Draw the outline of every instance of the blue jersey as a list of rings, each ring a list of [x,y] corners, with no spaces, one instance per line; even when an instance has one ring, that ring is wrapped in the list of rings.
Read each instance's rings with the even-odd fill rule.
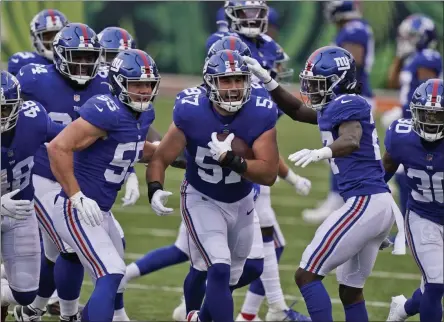
[[[400,119],[393,122],[387,130],[385,140],[386,150],[394,161],[403,165],[407,180],[407,184],[411,192],[408,197],[407,208],[420,216],[444,226],[444,197],[443,193],[444,185],[444,139],[433,143],[423,141],[412,129],[412,119]]]
[[[350,121],[359,121],[362,128],[362,136],[360,142],[360,148],[349,155],[344,157],[332,158],[329,160],[333,174],[337,180],[340,193],[344,200],[354,196],[369,195],[386,192],[390,191],[384,180],[384,169],[381,160],[380,150],[378,137],[370,106],[364,98],[358,95],[352,94],[347,94],[339,97],[329,103],[322,111],[318,112],[318,122],[324,146],[332,144],[339,136],[338,132],[340,124]]]
[[[14,196],[14,199],[32,200],[34,196],[34,191],[32,181],[31,171],[34,164],[34,156],[41,145],[42,144],[51,140],[63,129],[62,125],[52,122],[48,116],[44,107],[39,103],[32,101],[25,101],[19,114],[16,127],[5,133],[2,133],[1,160],[2,183],[1,190],[1,195],[20,188],[20,192]]]
[[[418,78],[418,70],[421,68],[426,68],[435,71],[438,77],[442,72],[442,60],[441,55],[437,51],[430,49],[423,49],[408,57],[400,73],[399,79],[401,87],[400,92],[400,103],[403,109],[403,118],[411,119],[411,114],[409,104],[416,88],[425,80],[421,81]]]
[[[97,76],[85,87],[73,87],[69,83],[56,69],[55,65],[47,65],[47,66],[30,64],[22,68],[17,76],[21,86],[22,93],[27,99],[31,99],[40,102],[46,109],[50,118],[54,121],[66,125],[70,123],[78,117],[78,110],[82,104],[95,95],[109,93],[109,86],[101,83],[108,81],[104,73]],[[56,180],[51,171],[47,154],[46,148],[43,144],[35,156],[35,165],[33,173],[56,182]]]
[[[263,133],[275,127],[277,113],[275,104],[267,98],[252,96],[248,102],[235,114],[231,116],[222,116],[214,110],[212,103],[205,95],[186,97],[176,102],[173,114],[173,120],[175,124],[185,135],[187,141],[186,150],[187,163],[185,177],[188,182],[197,190],[211,198],[222,202],[231,203],[240,200],[248,195],[252,189],[252,182],[245,179],[235,172],[227,168],[222,168],[219,163],[212,159],[207,143],[211,141],[212,132],[225,133],[233,133],[251,147],[256,139]]]
[[[14,75],[18,74],[20,69],[25,66],[32,63],[35,64],[48,65],[53,63],[49,60],[35,52],[18,52],[11,56],[8,61],[8,72]]]
[[[264,69],[270,70],[273,68],[275,61],[282,57],[282,49],[272,38],[265,34],[261,34],[256,38],[253,39],[236,33],[230,32],[218,32],[211,35],[207,40],[206,48],[207,52],[214,43],[220,39],[226,36],[232,36],[240,38],[249,48],[251,52],[253,58],[257,60],[261,64]]]
[[[342,47],[346,43],[360,44],[364,49],[364,63],[363,68],[357,70],[357,81],[362,84],[362,96],[369,98],[373,97],[373,94],[370,82],[369,75],[372,69],[374,58],[374,41],[372,27],[363,19],[354,19],[347,22],[339,31],[334,41],[337,46]]]
[[[134,166],[143,155],[143,149],[147,132],[155,117],[154,109],[144,112],[137,118],[129,107],[120,102],[116,96],[110,94],[93,96],[79,110],[80,117],[95,126],[107,132],[106,138],[100,139],[85,149],[74,154],[74,173],[82,192],[88,197],[96,201],[102,211],[109,211],[113,205],[118,193],[122,186],[130,168]]]
[[[206,88],[203,84],[198,86],[185,89],[178,93],[176,97],[176,101],[188,96],[192,96],[206,94],[207,92]],[[251,83],[252,91],[251,90],[251,95],[267,98],[271,100],[271,97],[269,93],[261,84],[257,83]],[[283,113],[278,107],[277,111],[278,115],[278,118],[283,115]]]

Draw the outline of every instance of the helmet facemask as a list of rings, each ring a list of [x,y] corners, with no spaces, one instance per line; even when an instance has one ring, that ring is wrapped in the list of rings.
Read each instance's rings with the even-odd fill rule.
[[[119,100],[123,103],[127,105],[132,109],[137,112],[143,112],[151,109],[151,104],[154,99],[158,93],[160,81],[160,76],[156,77],[148,77],[147,74],[142,74],[141,78],[133,77],[128,78],[122,75],[113,76],[115,82],[117,83],[121,90],[121,92],[119,95]]]
[[[288,55],[284,53],[284,59],[275,61],[274,66],[272,70],[272,77],[274,73],[274,79],[280,83],[286,84],[291,83],[292,79],[293,79],[294,71],[292,68],[288,67],[289,59]]]
[[[44,56],[46,58],[51,61],[53,61],[54,54],[53,51],[53,41],[60,28],[56,28],[58,29],[39,31],[41,32],[35,32],[31,35],[34,46],[40,55]]]
[[[226,14],[231,21],[231,28],[234,32],[247,36],[245,37],[254,38],[258,36],[262,33],[266,33],[268,28],[268,7],[265,5],[247,5],[243,6],[230,7],[226,8]]]
[[[7,132],[16,126],[21,106],[23,102],[20,96],[20,90],[18,88],[19,94],[17,99],[6,99],[3,92],[3,87],[0,93],[1,117],[1,133]]]
[[[333,99],[337,96],[334,92],[334,89],[338,84],[346,75],[347,71],[344,71],[340,78],[336,75],[326,76],[328,77],[320,76],[313,76],[313,73],[310,71],[304,70],[299,75],[301,83],[300,86],[300,92],[302,99],[306,106],[316,110],[320,110]],[[348,86],[351,88],[355,86],[356,82]]]
[[[250,99],[251,89],[251,73],[246,71],[237,71],[230,73],[223,73],[211,75],[207,74],[204,78],[205,82],[209,88],[209,99],[219,107],[229,112],[236,112],[241,109],[244,104]]]
[[[62,61],[59,68],[59,72],[77,83],[82,85],[94,78],[97,74],[101,61],[101,48],[76,48],[67,48],[59,46],[57,51],[55,51],[58,56]]]
[[[411,110],[413,125],[414,123],[413,129],[420,137],[427,141],[432,142],[439,140],[444,138],[444,109],[438,109],[428,106],[416,105],[410,102],[410,110]]]

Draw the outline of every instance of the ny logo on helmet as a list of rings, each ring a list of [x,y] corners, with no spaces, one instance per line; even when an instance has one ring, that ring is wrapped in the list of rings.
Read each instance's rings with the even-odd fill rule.
[[[123,63],[123,60],[119,58],[116,58],[112,61],[110,69],[115,72],[118,72],[120,68]]]
[[[343,57],[340,57],[334,58],[335,61],[339,71],[348,70],[350,69],[350,65],[349,61],[347,57],[341,56]]]

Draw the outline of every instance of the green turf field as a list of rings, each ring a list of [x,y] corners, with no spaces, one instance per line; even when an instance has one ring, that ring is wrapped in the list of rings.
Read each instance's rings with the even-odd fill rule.
[[[295,169],[297,173],[312,180],[312,190],[309,196],[303,197],[296,195],[291,186],[284,181],[277,183],[272,189],[272,202],[287,241],[287,245],[281,261],[281,282],[289,304],[298,299],[295,309],[307,313],[299,291],[293,280],[293,276],[305,247],[309,242],[314,234],[316,227],[304,223],[300,215],[303,208],[312,207],[326,196],[329,183],[328,176],[329,168],[324,162],[311,164],[305,169]],[[124,229],[127,243],[126,260],[129,263],[148,251],[174,242],[180,222],[179,207],[179,188],[184,172],[170,167],[167,171],[165,188],[174,193],[168,204],[176,209],[174,215],[163,217],[156,216],[148,204],[145,180],[145,166],[138,166],[137,171],[140,182],[141,197],[135,206],[125,209],[120,206],[121,202],[119,197],[113,211]],[[183,281],[188,269],[188,263],[154,273],[130,283],[125,294],[125,301],[127,312],[131,319],[139,320],[162,321],[171,320],[172,311],[180,302]],[[372,276],[367,281],[365,295],[370,321],[382,321],[386,319],[391,296],[403,293],[408,297],[419,284],[420,279],[419,272],[410,254],[403,256],[393,256],[387,249],[380,253]],[[286,157],[291,153],[304,148],[321,148],[320,136],[317,127],[294,122],[285,116],[278,122],[279,146],[281,154]],[[155,128],[164,133],[171,121],[172,100],[159,99],[156,104],[156,115]],[[324,281],[332,299],[334,316],[337,321],[344,321],[343,309],[338,297],[336,280],[334,276],[329,276]],[[244,290],[237,290],[235,294],[235,314],[237,314],[243,299]],[[82,293],[82,301],[86,301],[91,291],[91,285],[88,279]],[[264,304],[259,317],[264,318],[267,308]],[[381,141],[383,132],[379,131]]]

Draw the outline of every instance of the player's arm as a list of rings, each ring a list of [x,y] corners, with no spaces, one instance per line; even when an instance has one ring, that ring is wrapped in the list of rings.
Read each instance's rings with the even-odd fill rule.
[[[384,167],[385,173],[385,174],[384,178],[385,182],[391,181],[390,180],[396,172],[399,166],[399,163],[395,161],[387,151],[386,151],[383,156],[382,162]]]
[[[47,132],[46,137],[46,141],[44,142],[49,142],[55,138],[60,132],[62,132],[66,125],[56,122],[52,121],[48,116]]]
[[[146,137],[146,141],[151,142],[158,142],[162,140],[162,135],[152,126],[150,126]]]
[[[146,172],[146,180],[149,188],[151,183],[156,182],[161,183],[159,184],[164,185],[165,171],[167,168],[182,152],[186,145],[186,140],[185,135],[173,122],[170,126],[167,132],[162,140],[155,150],[155,151],[147,167]]]
[[[338,132],[339,137],[330,145],[328,146],[332,152],[332,157],[343,157],[348,155],[360,148],[360,142],[362,135],[362,127],[359,121],[351,121],[344,122],[339,125]]]
[[[404,59],[402,59],[399,57],[395,57],[390,67],[389,66],[388,80],[387,82],[388,88],[394,89],[398,89],[400,86],[399,77],[403,64]]]
[[[68,125],[61,133],[48,144],[47,148],[51,169],[57,180],[61,185],[66,194],[70,197],[80,191],[79,185],[74,175],[73,154],[76,151],[80,151],[86,148],[92,144],[98,139],[106,136],[106,132],[88,122],[81,117]]]

